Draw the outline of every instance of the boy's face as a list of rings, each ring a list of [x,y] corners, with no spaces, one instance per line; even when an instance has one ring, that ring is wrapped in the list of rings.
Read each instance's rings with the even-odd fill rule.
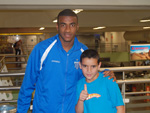
[[[81,63],[78,64],[80,64],[80,68],[82,69],[83,74],[86,78],[87,83],[88,82],[91,82],[95,80],[95,78],[96,80],[99,75],[98,71],[101,65],[101,61],[98,65],[98,62],[96,58],[83,58]]]

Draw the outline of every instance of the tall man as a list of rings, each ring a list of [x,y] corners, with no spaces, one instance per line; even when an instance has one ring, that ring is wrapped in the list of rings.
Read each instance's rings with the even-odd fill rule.
[[[57,18],[58,22],[56,27],[59,33],[55,36],[43,41],[36,45],[31,54],[28,60],[28,63],[26,69],[25,75],[19,94],[17,110],[17,113],[26,113],[30,105],[30,104],[32,93],[35,88],[35,94],[33,104],[33,113],[75,113],[76,91],[76,87],[77,81],[83,77],[82,73],[79,67],[80,56],[83,51],[87,49],[87,47],[78,41],[78,40],[75,36],[76,33],[79,27],[78,24],[78,18],[76,14],[71,10],[70,9],[66,9],[59,13]],[[112,73],[108,73],[113,75],[115,75]]]

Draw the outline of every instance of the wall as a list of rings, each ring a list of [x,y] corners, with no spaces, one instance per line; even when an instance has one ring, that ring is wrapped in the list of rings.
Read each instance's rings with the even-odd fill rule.
[[[78,35],[77,37],[79,41],[87,46],[92,49],[95,49],[95,40],[94,35]]]
[[[131,41],[135,42],[144,41],[150,42],[150,30],[146,30],[144,31],[126,31],[124,35],[125,40]]]
[[[126,51],[126,46],[128,46],[124,44],[126,44],[126,42],[123,36],[124,36],[124,32],[105,32],[105,37],[104,35],[105,39],[105,51],[111,51],[109,52],[114,51]]]
[[[101,51],[100,52],[100,56],[103,58],[110,58],[110,62],[129,62],[129,56],[128,49],[128,45],[125,45],[129,43],[124,39],[124,32],[105,32],[105,34],[104,38],[101,39],[104,39],[100,42],[104,45],[102,46],[105,46],[105,52]],[[120,52],[117,52],[118,51]]]
[[[127,52],[116,52],[112,53],[100,53],[101,58],[110,58],[110,62],[129,62],[130,61],[129,57],[129,53]]]
[[[100,35],[100,42],[99,42],[101,46],[105,46],[106,48],[105,48],[106,50],[111,48],[107,48],[106,43],[107,44],[110,43],[114,44],[118,44],[118,43],[121,45],[118,45],[118,48],[123,48],[123,46],[121,46],[122,44],[126,42],[123,36],[124,34],[124,32],[106,32],[104,38],[103,35]],[[124,52],[104,52],[98,51],[102,59],[103,58],[110,58],[110,62],[129,62],[129,55],[128,51]],[[94,35],[78,35],[78,40],[83,43],[85,44],[89,47],[95,49],[95,39]],[[108,38],[108,41],[106,41],[106,38]],[[111,36],[112,34],[113,38]],[[106,44],[104,44],[105,42]],[[127,45],[126,47],[128,47]],[[104,45],[101,45],[102,44]]]
[[[26,45],[30,48],[26,49],[28,50],[28,53],[29,55],[35,45],[39,42],[46,39],[51,37],[57,34],[55,33],[47,33],[43,35],[23,36],[19,36],[19,39],[22,39],[24,45]],[[106,32],[105,34],[105,38],[103,35],[100,35],[100,40],[99,45],[105,46],[104,42],[105,43],[111,43],[111,33],[113,36],[112,43],[124,43],[125,41],[123,37],[124,32]],[[98,49],[99,54],[100,52],[101,57],[110,57],[110,61],[113,62],[128,62],[129,60],[128,52],[103,52],[99,51],[101,49]],[[86,45],[90,48],[95,49],[95,36],[91,34],[92,35],[87,35],[81,34],[83,35],[77,35],[78,40],[82,43]],[[108,38],[108,41],[106,41],[106,38]],[[104,49],[108,49],[107,47]]]

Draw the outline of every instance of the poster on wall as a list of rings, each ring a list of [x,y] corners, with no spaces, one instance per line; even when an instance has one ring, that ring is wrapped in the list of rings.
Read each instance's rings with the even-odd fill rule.
[[[139,44],[137,45],[130,45],[130,59],[134,61],[137,60],[150,60],[150,44]]]

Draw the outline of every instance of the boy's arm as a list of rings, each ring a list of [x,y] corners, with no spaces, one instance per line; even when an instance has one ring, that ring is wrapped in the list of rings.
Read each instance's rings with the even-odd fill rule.
[[[86,99],[88,96],[87,87],[85,83],[84,85],[84,90],[82,90],[82,93],[81,91],[80,96],[78,102],[75,107],[76,113],[83,113],[84,109],[83,103],[85,99],[86,101]]]
[[[125,107],[123,106],[119,106],[115,107],[117,108],[117,113],[125,113]]]
[[[84,110],[83,101],[82,102],[79,98],[78,102],[75,107],[76,113],[83,113]]]

